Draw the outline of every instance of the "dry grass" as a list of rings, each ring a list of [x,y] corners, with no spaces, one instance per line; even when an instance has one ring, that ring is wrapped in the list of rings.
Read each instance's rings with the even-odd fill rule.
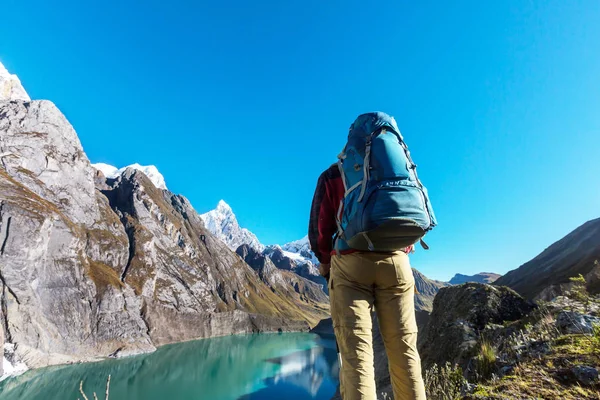
[[[464,378],[462,369],[458,366],[453,366],[449,363],[442,367],[439,367],[435,364],[427,370],[425,371],[424,380],[428,400],[455,400],[460,398],[462,389],[466,383],[466,379]]]
[[[123,285],[117,272],[109,266],[101,262],[88,260],[87,267],[87,273],[94,283],[96,287],[98,295],[102,295],[110,285],[116,288],[121,288]]]

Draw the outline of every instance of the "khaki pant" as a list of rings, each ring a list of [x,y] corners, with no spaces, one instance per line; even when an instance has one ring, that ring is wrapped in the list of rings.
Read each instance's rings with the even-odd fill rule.
[[[417,338],[417,329],[414,305],[414,280],[408,257],[404,252],[391,253],[393,254],[371,253],[355,253],[332,257],[329,287],[332,318],[342,360],[340,375],[341,396],[345,400],[377,400],[374,371],[371,309],[375,307],[389,362],[389,369],[395,400],[425,400],[426,396],[421,373],[421,365],[416,346]]]

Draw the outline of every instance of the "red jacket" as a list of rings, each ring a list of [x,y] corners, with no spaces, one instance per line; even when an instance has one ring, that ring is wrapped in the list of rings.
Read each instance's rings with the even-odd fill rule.
[[[308,235],[311,248],[315,254],[320,263],[326,264],[330,263],[331,255],[335,253],[333,246],[333,237],[337,230],[336,215],[345,192],[340,172],[337,164],[333,164],[320,175],[314,195],[311,209]],[[414,247],[410,246],[402,251],[408,254],[413,251]],[[349,250],[341,252],[344,254],[355,252],[356,250]]]
[[[333,237],[337,230],[336,217],[340,202],[344,196],[344,188],[339,169],[337,164],[333,164],[320,175],[314,195],[311,209],[308,235],[311,248],[321,263],[329,263],[333,249]]]

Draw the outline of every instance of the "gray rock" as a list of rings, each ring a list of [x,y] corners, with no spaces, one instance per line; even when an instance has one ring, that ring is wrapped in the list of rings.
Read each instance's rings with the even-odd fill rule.
[[[572,368],[573,373],[578,382],[586,386],[590,386],[599,382],[600,382],[598,370],[594,367],[586,366],[579,365]]]
[[[1,306],[0,308],[0,321],[2,321],[0,324],[0,355],[4,356],[4,326],[3,328],[4,322],[4,317],[3,312]],[[0,377],[4,374],[3,367],[3,361],[4,360],[0,361]]]
[[[426,367],[434,363],[442,366],[447,362],[458,364],[466,371],[471,355],[471,349],[477,344],[480,334],[488,327],[508,321],[516,321],[534,309],[534,305],[524,299],[511,289],[504,287],[499,287],[478,283],[467,283],[461,285],[442,288],[434,299],[433,309],[428,323],[419,338],[419,348],[423,363]]]
[[[589,315],[576,312],[566,311],[561,311],[556,318],[556,326],[562,333],[569,334],[593,334],[593,326],[596,324],[600,325],[600,318]]]

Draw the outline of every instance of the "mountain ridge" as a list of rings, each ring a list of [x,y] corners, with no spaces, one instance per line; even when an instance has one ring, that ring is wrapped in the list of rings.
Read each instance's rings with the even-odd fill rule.
[[[448,283],[452,285],[455,285],[469,282],[488,283],[492,283],[502,275],[496,273],[488,272],[482,272],[472,275],[466,275],[458,273],[454,275],[454,276]]]
[[[592,293],[600,293],[600,217],[584,223],[562,238],[555,242],[531,260],[501,277],[493,284],[510,287],[527,298],[549,300],[570,288],[569,278],[574,277],[580,274],[586,278],[588,290]]]

